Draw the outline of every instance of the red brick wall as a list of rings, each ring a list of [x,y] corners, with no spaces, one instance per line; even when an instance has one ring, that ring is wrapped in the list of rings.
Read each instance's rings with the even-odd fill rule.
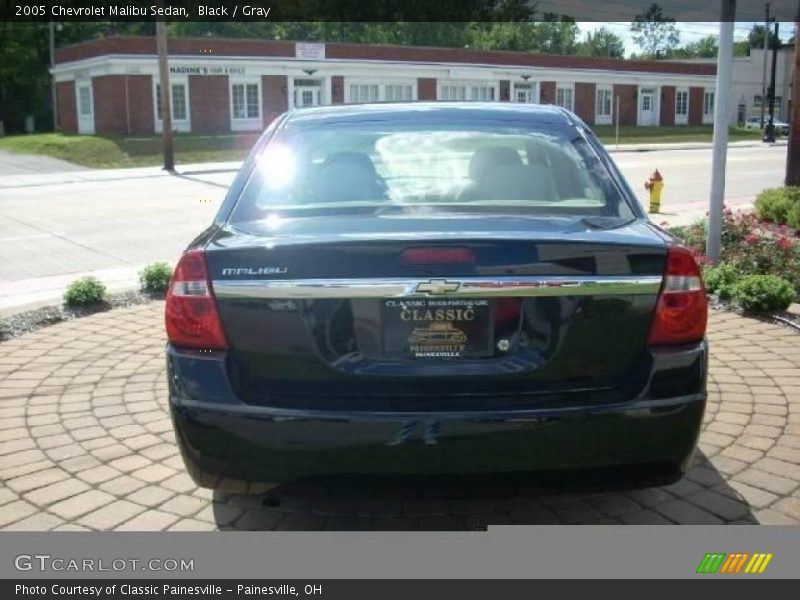
[[[638,89],[636,85],[620,85],[616,84],[612,87],[615,100],[619,97],[619,117],[620,125],[637,125],[637,113]]]
[[[575,113],[589,125],[594,124],[595,114],[595,97],[596,85],[592,83],[575,83]]]
[[[501,80],[499,83],[499,101],[510,101],[510,80]]]
[[[77,119],[77,112],[75,90],[75,85],[73,81],[57,82],[57,92],[58,112],[61,131],[66,134],[78,134]]]
[[[331,79],[331,104],[344,104],[344,76],[332,76]]]
[[[286,76],[278,75],[266,75],[262,77],[262,86],[264,126],[266,126],[273,120],[288,109],[287,80]]]
[[[95,133],[100,134],[127,134],[127,121],[125,87],[125,77],[121,75],[108,76],[94,77],[92,81],[92,89],[94,106]]]
[[[191,132],[196,133],[226,133],[230,131],[230,98],[228,76],[224,75],[203,76],[189,75],[189,100],[191,115]]]
[[[700,87],[691,87],[689,90],[689,113],[688,117],[689,125],[702,125],[702,116],[704,93],[704,88]]]
[[[663,86],[661,89],[661,100],[660,121],[660,125],[665,126],[673,126],[675,123],[675,92],[676,90],[674,86]]]
[[[154,133],[154,111],[153,84],[151,76],[147,75],[127,75],[130,118],[130,133],[135,134],[150,134]]]
[[[419,78],[417,83],[418,93],[418,100],[425,101],[435,101],[437,98],[437,80],[434,78]]]
[[[540,102],[543,104],[555,104],[556,86],[555,82],[549,81],[543,81],[540,85]]]

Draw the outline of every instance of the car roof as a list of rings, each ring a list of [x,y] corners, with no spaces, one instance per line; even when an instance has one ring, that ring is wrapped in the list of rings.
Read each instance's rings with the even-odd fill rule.
[[[420,122],[449,121],[526,121],[532,124],[575,125],[581,121],[576,116],[563,108],[551,105],[521,104],[506,102],[408,102],[400,103],[389,102],[385,103],[351,104],[294,109],[287,116],[287,125],[317,125],[325,123],[392,121],[396,122],[411,120]]]

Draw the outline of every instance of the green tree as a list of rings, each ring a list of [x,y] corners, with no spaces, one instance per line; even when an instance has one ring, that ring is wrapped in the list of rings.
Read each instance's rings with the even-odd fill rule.
[[[534,44],[532,49],[544,53],[571,55],[577,52],[579,28],[575,21],[569,17],[546,13],[543,21],[537,23],[534,32]]]
[[[677,27],[673,18],[665,17],[662,9],[659,5],[654,3],[642,14],[637,15],[629,28],[633,35],[633,40],[643,51],[645,57],[658,59],[665,53],[679,45],[680,39]]]
[[[681,47],[670,50],[666,53],[666,58],[715,58],[718,53],[718,42],[716,36],[710,35],[704,37],[697,41],[693,42]]]
[[[593,32],[587,32],[583,41],[578,44],[578,54],[586,56],[620,58],[624,58],[625,51],[623,39],[605,27],[601,27]]]
[[[765,30],[765,26],[761,24],[754,24],[748,35],[748,42],[750,47],[763,48],[764,44]],[[776,42],[780,43],[774,32],[774,28],[770,28],[769,35],[769,47],[771,48]]]

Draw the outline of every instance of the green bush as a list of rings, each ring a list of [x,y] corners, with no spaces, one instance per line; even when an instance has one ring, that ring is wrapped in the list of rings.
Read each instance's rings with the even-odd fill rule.
[[[741,275],[737,269],[732,265],[723,262],[716,266],[706,266],[703,273],[706,287],[708,291],[715,294],[722,300],[728,300],[732,298],[735,286],[737,281]]]
[[[800,230],[800,201],[798,201],[788,210],[786,220],[786,224],[790,227],[794,229]]]
[[[64,296],[65,303],[69,306],[82,306],[94,304],[101,302],[105,299],[106,291],[106,286],[95,277],[87,276],[73,282],[68,286]]]
[[[740,278],[733,289],[733,297],[735,302],[745,310],[751,312],[765,313],[785,310],[792,302],[795,296],[795,291],[790,282],[780,277],[772,275],[748,275]]]
[[[156,262],[145,267],[143,271],[139,274],[140,287],[142,292],[166,292],[168,288],[172,273],[172,269],[167,262]]]
[[[789,212],[800,205],[800,188],[796,187],[785,187],[781,188],[772,188],[762,191],[757,197],[755,204],[755,212],[760,219],[770,221],[779,224],[787,224]]]

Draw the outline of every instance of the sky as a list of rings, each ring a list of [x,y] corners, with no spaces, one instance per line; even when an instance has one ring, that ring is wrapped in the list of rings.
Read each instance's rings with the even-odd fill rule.
[[[579,22],[578,25],[581,31],[581,38],[589,31],[593,31],[601,27],[605,27],[623,39],[625,43],[626,57],[635,52],[641,51],[632,41],[630,30],[630,22]],[[677,22],[681,45],[697,41],[705,36],[712,35],[718,38],[719,32],[719,22]],[[734,26],[734,39],[738,41],[746,39],[754,22],[736,22]],[[779,27],[779,33],[782,40],[786,40],[794,34],[794,22],[780,22]]]

